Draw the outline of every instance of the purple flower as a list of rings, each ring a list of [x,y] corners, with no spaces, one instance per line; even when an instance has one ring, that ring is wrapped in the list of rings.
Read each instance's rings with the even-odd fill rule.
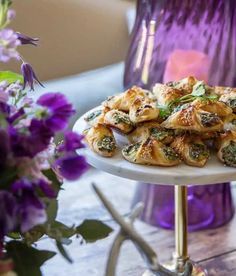
[[[6,163],[10,150],[10,143],[8,134],[5,129],[0,129],[0,161],[0,170],[1,170],[5,167]]]
[[[72,152],[78,149],[86,147],[85,146],[82,142],[84,136],[83,136],[71,131],[67,131],[69,132],[66,132],[63,144],[60,145],[58,150],[61,152],[64,151],[68,152]]]
[[[13,127],[10,127],[9,131],[10,135],[11,146],[15,156],[20,157],[33,157],[40,152],[46,149],[50,143],[51,139],[53,136],[53,134],[49,128],[41,121],[33,118],[28,129],[28,131],[24,131],[27,133],[22,132],[17,129]]]
[[[12,21],[15,17],[16,16],[16,12],[12,9],[9,9],[7,13],[7,20],[8,22]]]
[[[0,216],[0,242],[3,241],[4,236],[8,233],[12,231],[13,231],[16,226],[17,222],[17,218],[16,214],[17,210],[17,203],[15,197],[10,193],[6,191],[0,191],[0,211],[1,209]]]
[[[21,66],[21,70],[23,75],[24,80],[23,89],[25,89],[27,84],[30,86],[31,90],[34,90],[34,82],[36,82],[42,86],[43,87],[44,87],[42,83],[40,82],[35,73],[31,65],[23,62]]]
[[[30,44],[36,46],[37,46],[37,42],[39,41],[39,38],[33,38],[26,35],[22,34],[18,32],[16,32],[17,36],[23,46],[24,45]]]
[[[25,115],[25,112],[23,107],[22,107],[18,110],[12,115],[8,118],[8,122],[11,124],[20,118]]]
[[[23,91],[23,86],[21,85],[19,81],[16,82],[11,84],[5,88],[5,92],[9,95],[13,97],[15,97],[22,89]]]
[[[22,232],[26,232],[33,228],[34,226],[45,223],[47,219],[47,215],[45,210],[45,206],[43,203],[36,194],[36,189],[37,187],[38,186],[26,179],[22,179],[17,181],[13,184],[11,189],[14,195],[16,196],[18,204],[18,216],[20,224],[20,228]]]
[[[88,166],[84,157],[76,154],[77,153],[72,153],[58,159],[55,164],[59,171],[62,176],[63,177],[68,180],[72,181],[78,179],[88,168]]]
[[[38,183],[38,185],[41,190],[44,194],[46,196],[49,198],[55,198],[56,196],[56,194],[52,186],[47,182],[41,179],[40,179]]]
[[[66,128],[68,124],[68,122],[70,118],[75,112],[73,109],[71,104],[69,103],[64,95],[60,93],[47,93],[43,95],[38,99],[37,104],[47,108],[48,112],[46,116],[45,121],[46,125],[53,131],[60,131]]]
[[[13,58],[19,60],[19,54],[16,49],[21,44],[17,36],[13,30],[9,29],[2,29],[4,30],[0,30],[0,61],[4,62],[8,62],[9,60]]]

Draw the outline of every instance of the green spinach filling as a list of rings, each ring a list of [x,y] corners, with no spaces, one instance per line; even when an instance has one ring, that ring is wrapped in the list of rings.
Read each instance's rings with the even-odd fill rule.
[[[98,143],[98,148],[100,151],[104,151],[111,152],[115,150],[116,149],[116,145],[114,140],[113,137],[109,136],[104,136]]]
[[[236,143],[235,141],[231,141],[230,144],[222,149],[222,156],[224,161],[226,165],[236,167]]]
[[[163,151],[168,160],[174,161],[178,159],[179,159],[179,157],[177,153],[170,147],[163,147]]]
[[[209,152],[207,148],[204,144],[199,144],[195,143],[190,146],[190,148],[189,153],[191,158],[199,161],[201,160],[209,157]]]
[[[99,110],[95,111],[89,114],[85,119],[87,121],[91,121],[95,119],[97,117],[102,114],[102,110]]]
[[[159,141],[163,141],[166,138],[170,136],[173,136],[174,132],[170,130],[163,129],[156,127],[154,127],[150,129],[150,134],[151,136]]]
[[[231,108],[235,109],[236,107],[236,98],[234,99],[230,99],[227,103]]]
[[[136,153],[139,148],[141,145],[141,143],[137,143],[135,144],[134,144],[127,146],[123,149],[123,153],[126,155],[130,155]]]
[[[115,124],[119,124],[122,123],[130,125],[132,124],[130,120],[128,115],[127,114],[123,114],[116,112],[118,113],[114,113],[113,116],[115,123]]]

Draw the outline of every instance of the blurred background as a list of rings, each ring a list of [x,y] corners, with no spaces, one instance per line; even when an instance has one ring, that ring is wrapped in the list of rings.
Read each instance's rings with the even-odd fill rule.
[[[134,12],[135,1],[115,0],[48,0],[17,0],[13,2],[13,6],[17,13],[16,19],[12,22],[12,27],[16,30],[33,37],[40,37],[40,42],[39,47],[22,47],[20,50],[24,59],[32,64],[39,77],[43,81],[62,77],[79,73],[118,62],[124,60],[128,48],[129,38],[129,32],[127,15],[133,10]],[[19,71],[19,64],[11,63],[10,68],[15,71]]]

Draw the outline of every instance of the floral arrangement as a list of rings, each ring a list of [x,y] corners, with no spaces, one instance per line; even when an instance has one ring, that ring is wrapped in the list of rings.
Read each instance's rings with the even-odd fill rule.
[[[84,157],[75,151],[83,147],[83,137],[69,130],[68,126],[69,120],[75,111],[64,95],[60,93],[43,93],[35,103],[27,94],[28,89],[33,90],[35,83],[42,85],[30,64],[24,61],[18,50],[20,46],[28,44],[37,46],[38,39],[29,37],[9,29],[8,25],[15,16],[14,10],[10,9],[11,0],[0,0],[0,61],[5,63],[14,58],[22,63],[21,68],[22,74],[6,71],[0,71],[0,211],[0,275],[41,275],[40,266],[47,260],[54,256],[55,252],[38,250],[33,244],[42,237],[46,236],[54,240],[59,252],[69,261],[71,261],[63,245],[70,243],[70,236],[77,235],[90,241],[105,237],[110,233],[111,229],[99,221],[85,220],[81,225],[69,227],[56,220],[57,208],[57,197],[62,185],[62,180],[66,179],[71,181],[77,179],[87,170],[88,166]],[[62,132],[64,139],[56,145],[54,138]]]

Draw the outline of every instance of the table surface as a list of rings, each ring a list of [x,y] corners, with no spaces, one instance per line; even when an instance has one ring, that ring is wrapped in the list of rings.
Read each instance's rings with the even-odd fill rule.
[[[207,163],[203,168],[193,167],[188,166],[183,163],[177,166],[171,167],[145,166],[131,163],[124,159],[121,152],[121,149],[130,142],[125,137],[114,132],[116,141],[118,146],[118,149],[115,155],[111,158],[102,157],[87,148],[83,150],[83,154],[87,157],[88,163],[99,169],[118,176],[153,184],[160,183],[168,185],[187,185],[191,183],[195,183],[198,185],[202,184],[221,183],[235,180],[236,174],[235,168],[227,167],[220,162],[215,155],[212,154]],[[83,131],[89,127],[89,126],[84,119],[89,113],[102,108],[100,107],[95,107],[79,118],[72,129],[82,135]]]
[[[109,237],[105,239],[92,244],[80,245],[79,241],[75,239],[72,244],[68,246],[68,250],[74,261],[72,265],[69,264],[59,255],[47,262],[43,269],[43,274],[53,276],[81,275],[86,276],[103,276],[106,262],[110,246],[114,238],[114,235],[118,227],[112,220],[107,212],[97,198],[91,187],[91,182],[96,182],[102,190],[119,210],[124,215],[129,214],[130,206],[136,185],[135,181],[125,179],[115,176],[93,169],[92,169],[76,183],[65,183],[65,190],[61,192],[59,199],[59,210],[58,219],[67,224],[79,223],[86,218],[93,218],[102,220],[112,226],[116,230]],[[236,276],[236,237],[235,233],[236,225],[236,216],[232,221],[225,226],[212,230],[195,232],[189,234],[189,251],[192,259],[202,264],[210,273],[210,275]],[[136,221],[136,228],[153,247],[159,254],[159,260],[164,261],[169,260],[174,249],[174,235],[173,231],[160,229],[146,224],[140,221]],[[144,263],[135,248],[131,243],[127,243],[123,247],[119,261],[118,271],[117,276],[140,276],[145,269]],[[54,244],[45,239],[39,242],[39,248],[55,250]],[[232,185],[232,189],[236,199],[236,185]]]

